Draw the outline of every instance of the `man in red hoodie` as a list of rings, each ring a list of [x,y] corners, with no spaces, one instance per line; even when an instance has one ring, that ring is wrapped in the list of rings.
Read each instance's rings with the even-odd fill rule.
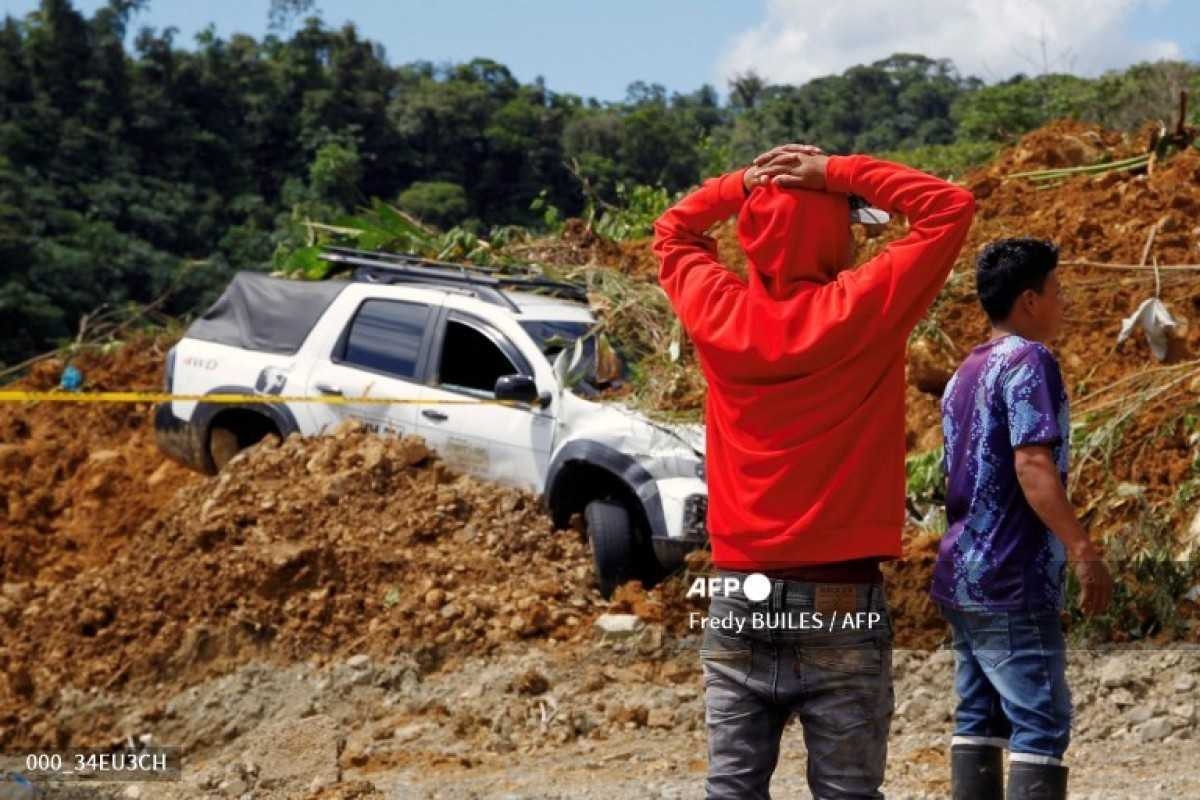
[[[709,492],[708,523],[714,566],[736,589],[712,597],[701,646],[709,737],[708,799],[766,800],[784,726],[793,713],[802,721],[808,753],[808,782],[815,798],[880,798],[894,699],[891,677],[891,629],[878,562],[901,556],[905,477],[904,359],[908,335],[942,287],[963,244],[975,207],[970,192],[914,169],[864,156],[827,156],[814,146],[788,145],[761,155],[752,166],[711,180],[663,214],[655,224],[654,250],[660,260],[660,282],[693,343],[708,384],[706,468]],[[851,223],[862,218],[856,198],[908,218],[909,234],[856,268]],[[745,280],[718,262],[716,242],[704,233],[715,223],[734,215],[748,270]]]

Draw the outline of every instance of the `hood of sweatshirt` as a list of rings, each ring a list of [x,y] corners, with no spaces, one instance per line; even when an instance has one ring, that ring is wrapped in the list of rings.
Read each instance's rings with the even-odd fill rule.
[[[849,206],[848,195],[834,192],[785,189],[770,184],[754,188],[739,212],[737,228],[739,242],[747,257],[749,286],[775,298],[785,298],[805,283],[825,284],[833,280],[837,273],[849,265],[851,260]]]

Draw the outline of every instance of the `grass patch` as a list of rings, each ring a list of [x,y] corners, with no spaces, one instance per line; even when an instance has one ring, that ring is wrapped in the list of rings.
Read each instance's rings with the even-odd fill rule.
[[[1071,618],[1071,636],[1079,642],[1113,641],[1140,641],[1155,637],[1176,638],[1188,633],[1188,621],[1180,614],[1179,601],[1200,581],[1200,551],[1194,551],[1182,559],[1177,552],[1173,526],[1142,498],[1138,518],[1106,538],[1105,557],[1114,578],[1115,588],[1112,602],[1104,614],[1088,619],[1078,609],[1079,585],[1073,573],[1069,571],[1066,589],[1067,608]]]
[[[999,142],[975,141],[964,141],[950,144],[922,146],[908,149],[887,151],[881,154],[882,158],[901,163],[950,180],[991,161],[1001,146]]]

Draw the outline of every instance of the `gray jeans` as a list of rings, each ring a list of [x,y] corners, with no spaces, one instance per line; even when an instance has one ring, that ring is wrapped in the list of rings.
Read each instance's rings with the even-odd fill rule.
[[[882,798],[888,734],[894,707],[892,676],[892,631],[882,584],[826,584],[773,580],[768,598],[752,602],[738,589],[712,598],[701,645],[709,745],[708,800],[769,800],[769,782],[778,761],[782,731],[793,712],[802,723],[808,757],[807,777],[814,799]],[[745,573],[722,571],[717,576],[743,577]]]

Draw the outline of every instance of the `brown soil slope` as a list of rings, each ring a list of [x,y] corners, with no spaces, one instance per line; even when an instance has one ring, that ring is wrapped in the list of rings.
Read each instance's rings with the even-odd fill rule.
[[[178,487],[196,478],[192,473],[165,460],[155,446],[148,405],[5,404],[0,404],[0,579],[7,582],[68,579],[86,567],[103,564],[122,550],[128,538],[173,495]],[[86,390],[158,389],[162,384],[161,371],[168,342],[144,337],[110,351],[87,350],[72,362],[83,372]],[[26,377],[6,388],[41,390],[56,388],[64,363],[56,359],[40,362]]]
[[[401,650],[415,655],[427,669],[469,653],[488,652],[500,643],[533,637],[567,640],[589,630],[595,600],[585,547],[576,531],[555,533],[534,496],[456,475],[432,458],[418,439],[388,440],[349,426],[331,436],[258,446],[241,454],[217,477],[194,480],[128,537],[111,559],[64,580],[4,584],[20,596],[0,606],[6,626],[3,672],[8,678],[0,697],[0,741],[62,741],[105,730],[102,718],[81,730],[48,730],[31,710],[51,707],[60,691],[98,686],[137,689],[153,684],[184,684],[225,672],[252,658],[280,663],[315,661],[358,652],[384,657]]]

